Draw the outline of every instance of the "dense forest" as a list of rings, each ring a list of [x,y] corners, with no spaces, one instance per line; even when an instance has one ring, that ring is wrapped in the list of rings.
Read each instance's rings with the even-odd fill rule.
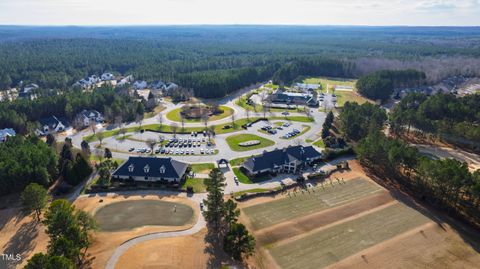
[[[26,134],[32,131],[36,127],[35,122],[42,118],[54,115],[58,117],[66,117],[71,123],[78,113],[85,109],[94,109],[102,112],[108,121],[113,122],[119,117],[123,121],[131,122],[135,120],[138,115],[143,115],[145,108],[144,103],[135,101],[130,96],[118,94],[113,88],[105,87],[92,92],[68,91],[53,95],[43,97],[33,100],[23,99],[19,99],[12,102],[6,102],[0,103],[0,128],[13,128],[19,133]]]
[[[372,27],[323,27],[289,26],[176,26],[154,27],[25,27],[1,26],[0,31],[0,89],[16,86],[20,81],[36,83],[43,88],[67,88],[76,81],[89,75],[110,72],[123,75],[133,74],[136,79],[172,81],[184,87],[194,89],[196,97],[219,97],[253,83],[272,78],[288,84],[300,75],[360,76],[382,69],[405,69],[411,65],[422,71],[431,70],[433,75],[427,74],[428,79],[439,79],[437,69],[442,69],[441,75],[452,75],[462,72],[473,76],[480,65],[480,28]],[[438,65],[434,68],[421,64],[434,59],[445,59],[450,65]],[[458,60],[469,57],[469,61]],[[379,66],[373,71],[372,66]]]
[[[360,77],[356,84],[356,86],[360,94],[373,100],[379,100],[384,101],[388,100],[393,93],[395,88],[417,87],[425,83],[426,76],[425,73],[411,69],[405,70],[383,70],[364,76]]]
[[[393,110],[390,117],[391,121],[392,130],[395,134],[399,134],[403,132],[409,133],[414,129],[430,134],[454,143],[469,146],[473,149],[480,152],[480,95],[470,95],[463,97],[458,97],[448,94],[439,94],[431,96],[427,96],[423,94],[413,93],[406,96]]]
[[[383,179],[387,178],[396,181],[413,195],[434,205],[456,214],[476,225],[480,225],[480,171],[470,172],[466,163],[462,163],[454,159],[434,160],[420,154],[416,148],[411,146],[399,139],[389,138],[381,131],[386,121],[386,117],[382,116],[382,108],[368,104],[359,105],[354,103],[346,105],[339,116],[341,129],[350,140],[356,142],[355,152],[360,161]]]
[[[58,157],[54,150],[45,143],[36,137],[28,138],[17,136],[10,139],[4,143],[0,143],[0,195],[21,191],[30,183],[34,182],[46,187],[50,185],[56,177],[58,173]]]

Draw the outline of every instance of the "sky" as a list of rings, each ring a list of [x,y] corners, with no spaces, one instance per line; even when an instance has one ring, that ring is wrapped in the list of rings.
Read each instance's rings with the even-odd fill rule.
[[[0,0],[0,24],[5,25],[168,25],[209,24],[275,24],[298,25],[368,25],[453,26],[480,26],[480,0],[323,0]]]

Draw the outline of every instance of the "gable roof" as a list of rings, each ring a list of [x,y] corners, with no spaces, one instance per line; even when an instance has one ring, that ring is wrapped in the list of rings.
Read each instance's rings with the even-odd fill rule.
[[[60,123],[67,127],[68,125],[65,119],[63,118],[58,118],[55,116],[49,116],[51,117],[40,119],[39,121],[42,127],[45,126],[47,126],[52,129],[55,129]]]
[[[144,177],[172,178],[181,178],[187,170],[188,164],[169,158],[145,157],[129,157],[129,159],[123,164],[113,172],[112,176],[121,176]],[[162,166],[164,169],[164,173],[160,173]],[[130,172],[129,167],[132,168],[133,166],[133,171]]]
[[[95,110],[84,110],[80,112],[81,115],[87,118],[97,118],[101,117],[101,113]]]
[[[321,153],[311,146],[306,147],[300,146],[294,146],[276,150],[269,152],[264,152],[261,156],[254,157],[247,159],[243,165],[245,167],[249,170],[254,172],[269,169],[273,169],[276,167],[289,163],[293,161],[298,161],[305,162],[309,160],[314,159],[321,157]]]
[[[0,140],[2,140],[6,138],[7,137],[11,136],[15,136],[16,134],[15,130],[11,128],[4,128],[6,129],[1,129],[0,132]]]

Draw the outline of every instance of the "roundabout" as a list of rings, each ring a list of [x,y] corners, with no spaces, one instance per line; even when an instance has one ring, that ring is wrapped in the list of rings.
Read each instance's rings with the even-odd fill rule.
[[[210,107],[203,105],[184,105],[184,106],[174,109],[170,111],[166,114],[166,118],[171,121],[176,122],[181,122],[183,117],[184,122],[189,123],[193,123],[202,122],[203,115],[208,115],[208,121],[214,121],[226,118],[230,116],[234,113],[234,109],[230,107],[226,106],[218,106],[218,111],[214,112],[211,111]]]

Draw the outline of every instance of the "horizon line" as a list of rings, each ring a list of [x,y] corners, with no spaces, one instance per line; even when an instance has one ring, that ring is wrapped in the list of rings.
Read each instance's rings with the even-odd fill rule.
[[[451,28],[480,28],[480,25],[412,25],[402,24],[390,25],[346,24],[250,24],[246,23],[236,24],[217,24],[199,23],[197,24],[90,24],[26,24],[0,24],[0,27],[77,27],[81,28],[104,27],[190,27],[213,26],[249,26],[256,27],[254,26],[287,27],[358,27],[381,28],[395,27],[402,28]]]

